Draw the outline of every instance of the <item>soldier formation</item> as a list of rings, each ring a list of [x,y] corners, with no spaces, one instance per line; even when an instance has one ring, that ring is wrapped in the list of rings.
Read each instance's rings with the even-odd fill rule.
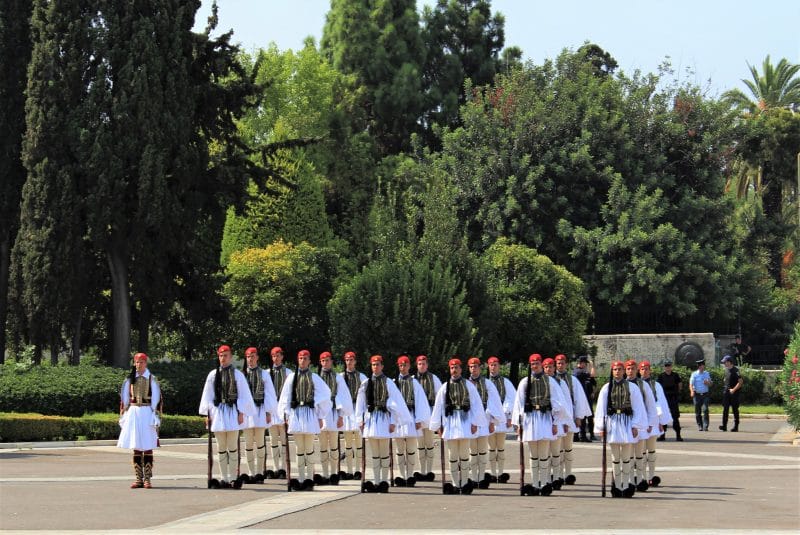
[[[611,496],[629,496],[661,483],[655,472],[656,454],[655,442],[672,422],[671,404],[660,383],[651,377],[649,361],[612,362],[610,380],[600,391],[594,413],[590,403],[595,384],[594,367],[587,371],[588,358],[580,357],[575,370],[570,372],[566,355],[549,358],[531,354],[527,374],[516,387],[500,373],[500,358],[493,356],[487,360],[487,374],[479,358],[468,358],[466,374],[459,358],[448,361],[449,378],[443,382],[429,371],[426,355],[415,357],[416,373],[412,374],[410,356],[397,357],[398,377],[385,376],[383,356],[371,356],[368,376],[356,370],[356,356],[351,350],[343,355],[345,370],[336,374],[330,351],[319,354],[318,373],[313,371],[310,351],[298,351],[296,372],[283,365],[283,349],[275,346],[270,352],[272,367],[261,369],[257,347],[247,348],[244,371],[234,368],[230,346],[218,347],[219,366],[207,375],[199,409],[209,430],[208,455],[208,488],[241,488],[243,484],[259,484],[268,479],[286,479],[287,491],[309,491],[320,485],[338,485],[341,480],[360,479],[362,492],[387,493],[391,486],[413,487],[420,481],[435,481],[434,437],[439,434],[442,493],[463,494],[510,482],[505,455],[506,434],[514,432],[519,442],[520,494],[526,496],[548,495],[577,481],[572,469],[574,441],[603,440],[604,465],[607,445],[612,458]],[[150,488],[160,411],[160,392],[156,378],[147,370],[147,356],[139,352],[134,358],[134,368],[122,387],[120,447],[132,449],[136,479],[132,487]],[[213,477],[212,433],[216,441],[218,478]],[[241,468],[240,433],[244,438],[246,470]],[[371,459],[371,478],[367,478],[367,459]],[[269,469],[267,443],[274,463]],[[293,437],[294,453],[291,457],[289,435]],[[603,492],[605,496],[605,469],[603,465]]]

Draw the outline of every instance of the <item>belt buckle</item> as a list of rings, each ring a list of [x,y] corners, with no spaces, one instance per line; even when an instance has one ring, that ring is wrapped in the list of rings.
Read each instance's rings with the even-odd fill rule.
[[[540,405],[536,404],[538,405],[535,405],[535,410],[540,410]]]
[[[300,404],[300,406],[304,406],[307,404],[303,401],[301,401]]]
[[[616,409],[616,414],[621,414],[623,411],[620,409]]]

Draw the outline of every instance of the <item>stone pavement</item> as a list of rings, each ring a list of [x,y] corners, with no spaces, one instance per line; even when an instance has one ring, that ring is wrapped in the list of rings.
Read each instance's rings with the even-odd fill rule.
[[[800,530],[800,448],[791,444],[795,435],[782,419],[750,418],[743,420],[740,433],[698,432],[692,424],[684,430],[685,443],[674,442],[671,430],[667,442],[658,442],[658,469],[663,485],[625,500],[600,497],[601,443],[575,443],[575,471],[578,482],[547,497],[520,497],[518,486],[518,444],[507,442],[507,469],[512,475],[511,483],[477,491],[471,496],[442,496],[439,475],[434,483],[420,483],[415,489],[393,488],[389,494],[360,494],[358,482],[343,482],[339,487],[319,487],[313,492],[285,492],[285,482],[269,481],[261,485],[247,485],[241,490],[207,490],[205,441],[171,441],[156,452],[154,489],[128,489],[132,476],[129,452],[100,441],[65,447],[5,447],[0,450],[0,529],[4,532],[63,532],[67,530],[122,533],[159,532],[270,532],[291,530],[351,532],[358,529],[424,530],[425,534],[445,530],[480,530],[482,534],[536,529],[594,533],[642,532],[667,533],[690,530],[706,534],[738,529],[747,532],[784,531],[796,533]],[[711,429],[718,427],[720,417],[712,415]],[[687,414],[684,423],[694,420]]]

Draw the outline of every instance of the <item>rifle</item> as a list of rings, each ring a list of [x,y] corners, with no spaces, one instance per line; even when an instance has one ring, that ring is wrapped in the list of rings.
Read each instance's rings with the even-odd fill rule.
[[[446,483],[445,460],[445,442],[443,438],[443,426],[440,433],[440,450],[441,470],[442,490],[443,494],[447,494],[446,489]]]
[[[364,433],[362,428],[361,433],[362,456],[361,463],[361,493],[366,492],[365,482],[366,464],[366,449]]]
[[[286,476],[287,492],[291,492],[291,470],[290,451],[288,433],[288,420],[286,415],[284,415],[284,420],[285,442],[284,444],[285,448],[285,456]]]
[[[393,441],[391,437],[389,439],[389,450],[390,472],[390,482],[391,486],[395,486],[393,466]]]
[[[606,414],[603,418],[604,424],[602,452],[602,464],[601,471],[602,475],[601,488],[601,496],[606,498],[606,490],[607,468],[607,447],[608,425],[608,419]]]
[[[337,463],[337,478],[341,476],[341,462],[343,453],[341,447],[341,432],[337,430],[337,458],[338,456]]]
[[[518,418],[518,432],[519,454],[520,476],[520,496],[526,496],[524,481],[525,468],[524,455],[524,443],[522,439],[523,431],[522,423],[523,419],[521,413]]]
[[[213,462],[212,458],[213,452],[212,442],[211,421],[211,417],[209,414],[208,419],[208,423],[207,427],[208,431],[207,458],[207,469],[208,477],[207,488],[219,488],[220,485],[218,481],[212,477],[213,473]]]

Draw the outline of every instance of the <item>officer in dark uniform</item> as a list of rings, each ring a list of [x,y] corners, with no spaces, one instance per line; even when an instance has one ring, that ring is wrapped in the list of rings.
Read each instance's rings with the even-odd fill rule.
[[[596,372],[593,362],[590,361],[588,356],[578,356],[578,361],[573,373],[578,380],[585,392],[592,414],[581,421],[579,434],[575,441],[582,442],[591,442],[596,439],[594,433],[593,392],[597,384],[595,376]],[[587,437],[587,426],[590,434]]]
[[[664,370],[656,380],[662,385],[672,418],[677,441],[683,441],[681,434],[681,428],[679,420],[680,413],[679,408],[679,401],[681,386],[681,379],[679,375],[672,371],[672,362],[667,360],[664,364]],[[665,432],[656,440],[664,441],[667,427],[665,425]]]

